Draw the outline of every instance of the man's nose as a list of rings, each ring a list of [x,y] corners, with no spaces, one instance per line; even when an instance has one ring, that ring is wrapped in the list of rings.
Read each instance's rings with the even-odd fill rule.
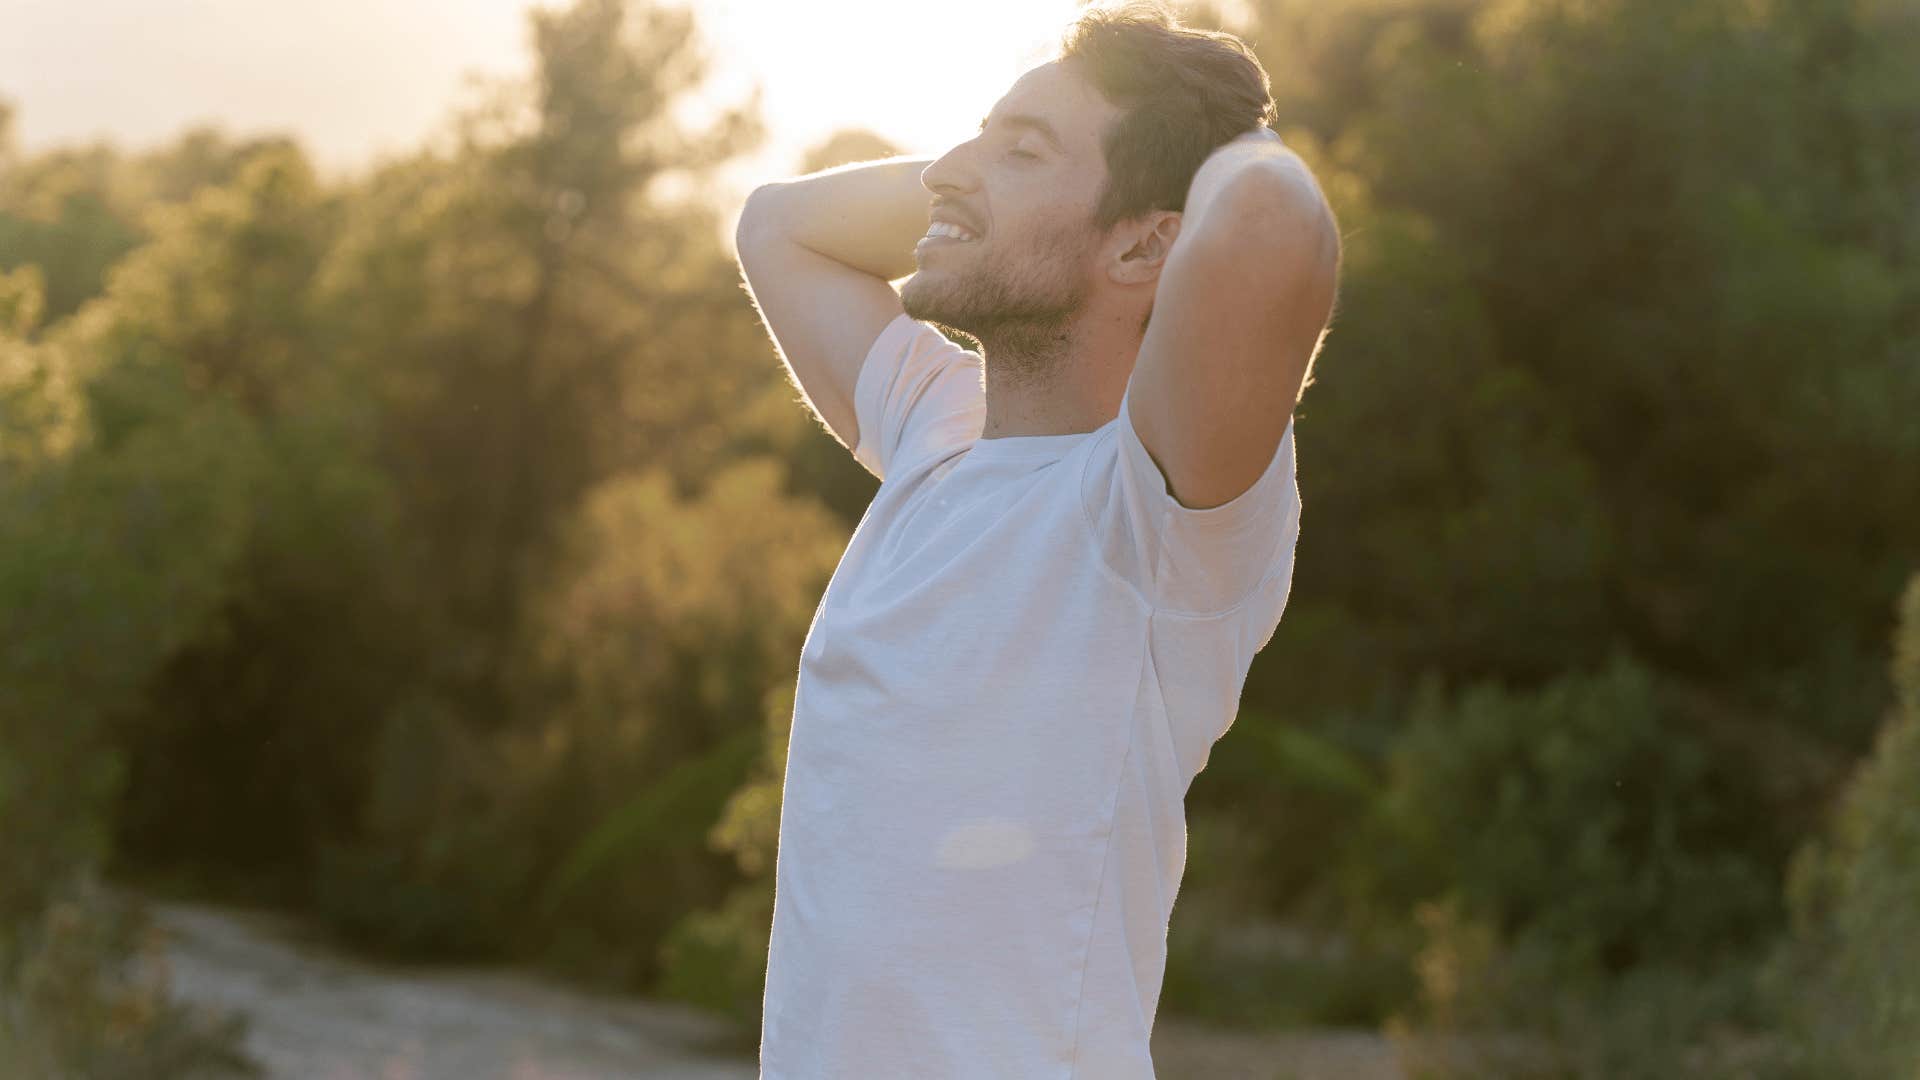
[[[935,194],[950,191],[969,191],[975,186],[974,173],[965,153],[969,144],[962,143],[924,168],[920,178],[924,187]]]

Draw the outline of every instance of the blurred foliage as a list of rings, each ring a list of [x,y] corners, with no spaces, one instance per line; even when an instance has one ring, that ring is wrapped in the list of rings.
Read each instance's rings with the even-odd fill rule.
[[[1765,1027],[1772,1020],[1755,991],[1750,965],[1705,970],[1655,960],[1610,979],[1596,979],[1582,963],[1558,953],[1542,938],[1511,940],[1489,922],[1470,915],[1451,897],[1415,909],[1422,942],[1413,962],[1420,989],[1416,1005],[1388,1020],[1387,1028],[1409,1077],[1616,1080],[1649,1080],[1677,1076],[1733,1079],[1774,1074],[1782,1055]]]
[[[186,1076],[204,1080],[261,1076],[261,1067],[239,1049],[248,1022],[243,1014],[213,1015],[171,998],[163,942],[143,907],[107,892],[88,874],[46,910],[38,923],[26,926],[16,964],[0,993],[0,1076],[98,1080],[150,1080]]]
[[[0,1064],[7,1075],[117,1077],[173,1076],[192,1070],[247,1070],[234,1025],[192,1015],[168,998],[165,982],[135,962],[152,951],[140,929],[142,916],[105,896],[90,883],[108,852],[113,805],[126,772],[127,750],[114,722],[138,706],[143,688],[170,654],[207,631],[239,560],[246,500],[265,478],[240,418],[217,404],[200,407],[174,370],[133,372],[151,422],[135,432],[115,432],[91,395],[110,380],[85,378],[88,340],[67,324],[36,340],[41,275],[17,269],[0,279],[0,299],[14,315],[0,335],[0,668],[0,981]]]
[[[1496,1018],[1583,1053],[1568,1017],[1623,1016],[1593,1029],[1657,1076],[1717,1024],[1750,1012],[1752,960],[1783,924],[1785,866],[1862,752],[1886,703],[1884,612],[1920,547],[1920,221],[1908,209],[1919,186],[1920,24],[1909,5],[1812,0],[1770,2],[1254,0],[1245,29],[1274,79],[1284,136],[1320,173],[1348,238],[1342,297],[1316,383],[1299,410],[1305,523],[1287,616],[1250,674],[1233,742],[1189,791],[1189,811],[1260,822],[1264,842],[1220,870],[1196,863],[1185,889],[1265,889],[1258,908],[1363,942],[1397,942],[1415,969],[1436,938],[1488,936],[1488,955],[1554,972],[1511,995],[1477,995]],[[1655,985],[1700,986],[1696,1008],[1661,1007],[1672,1037],[1632,1034],[1627,1006],[1660,998]],[[1383,992],[1374,1016],[1421,1011]],[[1728,972],[1723,992],[1688,972]],[[1421,922],[1421,911],[1453,910],[1454,923]]]
[[[1774,992],[1786,1002],[1802,1076],[1920,1078],[1920,573],[1906,588],[1899,610],[1893,666],[1899,701],[1888,715],[1872,751],[1846,785],[1827,833],[1810,841],[1794,860],[1791,882],[1795,932],[1769,971]]]
[[[1570,674],[1534,692],[1516,693],[1494,686],[1474,686],[1451,698],[1432,682],[1421,689],[1388,764],[1389,781],[1343,870],[1355,907],[1379,909],[1399,904],[1404,897],[1453,897],[1462,916],[1487,923],[1509,941],[1536,940],[1569,965],[1617,974],[1657,961],[1715,967],[1774,920],[1778,899],[1741,807],[1751,805],[1743,761],[1714,752],[1662,701],[1647,669],[1621,658],[1592,675]]]
[[[1428,1036],[1473,1034],[1474,1054],[1444,1075],[1669,1077],[1707,1029],[1755,1024],[1761,1016],[1749,980],[1755,945],[1775,923],[1778,895],[1742,813],[1744,763],[1694,740],[1645,667],[1618,657],[1591,675],[1571,674],[1531,694],[1477,685],[1450,699],[1432,684],[1424,688],[1390,764],[1389,787],[1343,869],[1357,910],[1393,911],[1400,897],[1416,896],[1418,999],[1402,1018],[1406,1030]],[[1702,1075],[1703,1063],[1691,1060],[1686,1075]]]
[[[1250,0],[1230,11],[1272,75],[1285,138],[1316,168],[1347,232],[1342,299],[1299,422],[1304,524],[1287,616],[1248,677],[1240,718],[1188,794],[1191,843],[1161,1007],[1250,1024],[1387,1022],[1424,1069],[1456,1075],[1701,1076],[1789,1029],[1805,1075],[1888,1075],[1912,1057],[1915,886],[1912,613],[1890,684],[1886,617],[1920,550],[1920,66],[1920,18],[1905,0]],[[29,1002],[71,985],[86,1015],[170,1015],[122,966],[131,937],[46,928],[115,924],[84,892],[93,871],[303,907],[395,955],[529,959],[758,1020],[795,658],[824,583],[875,484],[795,399],[741,290],[715,204],[677,199],[760,138],[755,101],[691,129],[674,107],[706,78],[695,15],[675,6],[582,0],[531,15],[532,77],[495,85],[433,145],[356,177],[322,181],[296,141],[197,130],[140,154],[101,144],[22,153],[0,106],[0,988],[9,995],[7,1047],[77,1046]],[[841,131],[806,154],[802,172],[897,152],[871,133]]]

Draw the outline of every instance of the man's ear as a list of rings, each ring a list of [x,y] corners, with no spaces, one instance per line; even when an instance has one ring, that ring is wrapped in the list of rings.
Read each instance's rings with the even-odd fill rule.
[[[1125,284],[1149,283],[1156,279],[1181,228],[1182,214],[1174,211],[1154,211],[1141,219],[1140,224],[1131,229],[1132,242],[1111,266],[1109,272],[1115,281]]]

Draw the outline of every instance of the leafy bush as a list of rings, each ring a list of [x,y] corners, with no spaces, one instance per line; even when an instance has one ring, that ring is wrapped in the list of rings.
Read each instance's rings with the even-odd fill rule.
[[[738,885],[717,910],[693,910],[676,923],[661,945],[661,979],[655,988],[660,994],[729,1015],[750,1029],[757,1023],[763,1001],[774,896],[774,880],[769,876]]]
[[[1419,906],[1417,916],[1423,940],[1414,964],[1420,987],[1417,1007],[1389,1021],[1388,1030],[1410,1075],[1428,1080],[1497,1077],[1506,1080],[1663,1080],[1672,1076],[1744,1078],[1773,1058],[1772,1044],[1753,1035],[1763,1016],[1753,985],[1751,965],[1734,963],[1712,971],[1653,961],[1612,977],[1600,975],[1541,939],[1506,940],[1489,922],[1468,915],[1456,896]]]
[[[0,1075],[68,1080],[171,1080],[177,1078],[251,1077],[261,1075],[258,1066],[241,1049],[246,1023],[244,1015],[208,1013],[170,998],[163,942],[154,932],[148,915],[138,904],[106,893],[89,875],[64,891],[16,941],[17,953],[3,958],[10,969],[0,973]]]
[[[717,908],[690,911],[676,923],[661,945],[658,993],[728,1014],[750,1025],[757,1021],[763,999],[770,940],[781,802],[795,687],[784,680],[767,690],[762,703],[763,730],[758,741],[759,757],[747,780],[734,791],[706,837],[710,850],[730,855],[743,879]]]
[[[531,817],[514,819],[537,804],[549,776],[548,757],[522,740],[482,736],[463,726],[455,709],[444,701],[421,697],[402,702],[386,718],[372,758],[372,782],[357,841],[323,848],[314,904],[321,914],[357,941],[417,960],[502,956],[523,940],[514,927],[531,894],[541,852],[523,836],[538,825]]]
[[[1389,782],[1370,829],[1376,848],[1356,849],[1348,880],[1365,900],[1413,902],[1454,894],[1467,917],[1488,924],[1504,938],[1535,940],[1598,972],[1618,972],[1652,959],[1711,961],[1749,946],[1771,927],[1776,906],[1764,861],[1738,812],[1737,787],[1707,743],[1678,722],[1646,667],[1618,656],[1597,674],[1567,676],[1536,691],[1514,692],[1495,685],[1476,685],[1450,701],[1436,681],[1426,684],[1389,763]]]
[[[1809,843],[1795,860],[1789,893],[1795,920],[1795,937],[1769,972],[1774,990],[1784,999],[1798,1037],[1799,1063],[1811,1076],[1920,1079],[1920,574],[1909,582],[1900,606],[1892,669],[1899,702],[1882,728],[1875,747],[1843,792],[1829,835]]]
[[[1204,907],[1204,892],[1183,900],[1168,939],[1168,955],[1160,1001],[1160,1013],[1200,1018],[1219,1024],[1261,1028],[1323,1027],[1376,1028],[1407,1002],[1415,989],[1404,953],[1390,944],[1350,937],[1315,926],[1235,922],[1210,913]]]
[[[364,939],[417,954],[503,953],[539,957],[587,976],[629,987],[649,986],[658,976],[659,945],[687,910],[725,898],[735,879],[709,834],[760,754],[784,749],[784,725],[769,733],[769,694],[797,654],[814,603],[844,539],[836,522],[813,499],[783,494],[784,470],[772,459],[750,459],[717,470],[702,489],[684,496],[660,469],[620,478],[594,491],[564,529],[561,556],[535,607],[532,683],[550,688],[547,713],[519,730],[477,734],[448,703],[423,698],[393,712],[374,754],[374,777],[358,843],[330,851],[320,901],[336,922]]]
[[[1347,868],[1351,885],[1374,910],[1391,909],[1396,898],[1413,906],[1423,944],[1414,963],[1422,993],[1399,1027],[1411,1041],[1466,1041],[1477,1063],[1447,1075],[1482,1075],[1490,1054],[1501,1054],[1495,1075],[1660,1076],[1701,1052],[1715,1026],[1751,1024],[1755,1014],[1747,976],[1751,956],[1772,926],[1775,904],[1762,853],[1742,849],[1742,833],[1721,763],[1681,722],[1645,667],[1619,656],[1596,674],[1569,676],[1530,693],[1482,684],[1448,700],[1436,683],[1427,684],[1390,762],[1388,787],[1369,830],[1370,846]]]

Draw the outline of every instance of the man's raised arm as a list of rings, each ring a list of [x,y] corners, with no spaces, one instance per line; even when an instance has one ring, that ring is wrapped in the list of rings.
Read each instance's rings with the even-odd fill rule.
[[[1341,241],[1336,219],[1305,163],[1264,126],[1239,136],[1210,155],[1192,179],[1179,232],[1169,250],[1132,378],[1130,412],[1133,425],[1178,502],[1192,509],[1217,508],[1251,487],[1277,451],[1330,321],[1336,299]]]
[[[853,394],[863,360],[883,328],[903,311],[891,281],[915,273],[914,246],[927,229],[932,195],[919,181],[931,158],[898,157],[842,167],[761,186],[748,197],[735,232],[738,257],[751,295],[795,383],[821,420],[850,449],[859,442]]]

